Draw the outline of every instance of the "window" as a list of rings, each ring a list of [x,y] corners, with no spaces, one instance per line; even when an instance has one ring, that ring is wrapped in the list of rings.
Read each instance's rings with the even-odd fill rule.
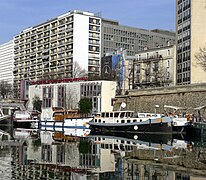
[[[51,87],[44,87],[43,90],[43,107],[50,107],[53,105],[51,104],[52,98],[53,88]]]
[[[168,50],[168,56],[170,56],[170,50]]]
[[[64,107],[65,103],[65,87],[63,86],[58,86],[58,95],[57,93],[58,101],[58,106],[60,107]]]

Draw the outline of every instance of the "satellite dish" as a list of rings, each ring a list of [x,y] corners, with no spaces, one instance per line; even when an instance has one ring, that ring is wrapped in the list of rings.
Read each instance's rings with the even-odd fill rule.
[[[126,103],[124,102],[121,103],[121,108],[125,108],[126,107]]]

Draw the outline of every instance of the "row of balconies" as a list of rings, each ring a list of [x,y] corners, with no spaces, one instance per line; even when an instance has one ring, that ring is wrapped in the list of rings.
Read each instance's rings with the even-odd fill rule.
[[[29,57],[24,57],[20,58],[16,57],[14,58],[15,60],[14,64],[18,64],[19,63],[21,64],[25,62],[31,62],[29,61],[33,62],[37,60],[37,61],[41,63],[41,62],[49,59],[50,56],[50,61],[56,60],[59,59],[64,59],[72,57],[73,54],[72,51],[67,53],[58,54],[58,57],[57,54],[53,56],[45,55],[33,55]],[[20,63],[19,61],[20,59]]]
[[[90,65],[96,66],[100,66],[100,61],[98,60],[92,60],[90,58],[88,63],[90,67]]]
[[[32,36],[27,38],[27,39],[22,38],[21,41],[16,39],[14,40],[15,44],[19,43],[20,46],[21,44],[25,43],[26,40],[27,43],[31,42],[44,38],[46,38],[50,36],[57,35],[61,35],[66,32],[70,31],[71,33],[72,27],[70,28],[65,28],[64,30],[62,29],[58,31],[56,31],[52,33],[53,32],[49,33],[45,33],[40,35],[37,34],[33,35]]]
[[[19,55],[17,51],[15,54],[16,54],[15,59],[15,60],[19,58],[17,57],[21,57],[29,55],[30,58],[35,58],[37,55],[37,57],[43,55],[41,54],[48,55],[50,51],[50,55],[54,55],[58,53],[58,54],[60,53],[65,54],[63,53],[69,54],[71,53],[67,52],[73,50],[73,46],[71,45],[67,46],[63,46],[63,48],[60,46],[59,45],[59,51],[56,47],[56,49],[50,49],[52,50],[46,49],[47,50],[43,49],[43,47],[38,49],[35,51],[36,50],[26,52],[24,53],[20,52],[20,53]],[[61,50],[60,48],[61,47]]]
[[[89,32],[89,37],[92,38],[99,39],[101,36],[99,32]]]
[[[37,45],[37,47],[37,49],[33,46],[36,46],[36,45],[31,46],[33,47],[27,47],[18,49],[16,48],[17,49],[13,52],[16,54],[21,53],[25,54],[29,54],[31,52],[37,52],[41,51],[46,48],[49,48],[49,45],[43,46],[42,42],[41,44]],[[59,48],[66,45],[67,48],[65,49],[71,49],[70,47],[73,42],[72,40],[69,40],[65,42],[59,42],[58,44],[51,42],[54,44],[51,44],[51,48],[49,49],[52,49],[56,47],[60,47]],[[36,50],[31,51],[30,50],[31,48],[35,48]]]
[[[14,72],[14,76],[22,76],[36,74],[38,75],[42,73],[43,72],[58,72],[65,71],[69,72],[67,71],[72,71],[72,66],[70,65],[60,66],[52,65],[52,64],[49,66],[34,66],[27,68],[25,67],[21,69],[15,69]]]

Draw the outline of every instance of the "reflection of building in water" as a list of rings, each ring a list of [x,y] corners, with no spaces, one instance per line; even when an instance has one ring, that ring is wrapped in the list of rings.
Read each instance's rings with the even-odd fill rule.
[[[151,162],[153,161],[143,160],[130,159],[126,161],[124,161],[124,168],[123,179],[143,179],[148,180],[152,179],[160,180],[158,179],[167,180],[205,180],[205,174],[206,172],[204,171],[193,169],[187,170],[189,169],[184,167],[178,166],[174,166],[166,164]]]
[[[203,153],[205,152],[204,148],[195,147],[190,151],[181,147],[164,146],[164,144],[159,145],[159,148],[152,146],[154,143],[145,141],[138,139],[133,139],[118,137],[109,138],[105,136],[93,136],[91,135],[87,138],[71,137],[67,136],[66,141],[58,139],[58,141],[53,139],[53,132],[47,132],[43,132],[45,136],[41,136],[41,139],[37,138],[29,138],[25,139],[23,144],[13,148],[13,154],[12,166],[14,174],[13,177],[20,177],[23,179],[57,179],[60,177],[66,179],[78,178],[85,179],[89,178],[100,179],[115,179],[121,176],[124,179],[167,179],[171,180],[182,179],[191,179],[189,180],[201,179],[206,173],[204,161],[206,158]],[[202,154],[198,156],[200,149]],[[168,147],[172,147],[167,151]]]

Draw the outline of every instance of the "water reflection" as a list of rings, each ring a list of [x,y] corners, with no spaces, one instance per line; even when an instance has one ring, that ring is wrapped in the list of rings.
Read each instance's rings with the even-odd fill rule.
[[[102,134],[89,134],[89,130],[68,129],[64,131],[55,131],[28,129],[15,129],[11,128],[3,128],[0,132],[0,173],[3,179],[69,179],[73,180],[108,179],[157,179],[206,179],[206,151],[204,137],[201,141],[189,141],[169,135],[156,135]]]

